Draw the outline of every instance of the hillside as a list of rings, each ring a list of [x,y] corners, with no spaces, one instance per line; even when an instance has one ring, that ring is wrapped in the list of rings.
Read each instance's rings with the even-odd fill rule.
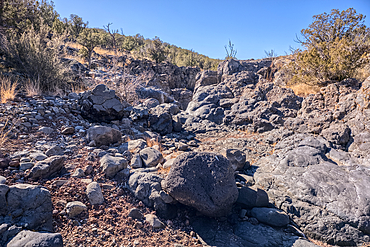
[[[48,2],[30,1],[26,8],[13,9],[7,0],[1,7],[0,52],[1,60],[0,97],[0,246],[120,246],[174,246],[261,247],[363,246],[370,246],[370,152],[370,112],[369,29],[362,25],[363,16],[350,9],[316,16],[315,23],[325,24],[337,15],[344,15],[337,22],[352,20],[345,23],[351,27],[335,33],[330,25],[323,25],[317,33],[314,25],[302,31],[307,37],[305,50],[297,50],[288,56],[243,60],[232,58],[219,61],[164,43],[158,38],[151,40],[121,35],[114,31],[89,28],[76,14],[63,21]],[[336,37],[321,35],[333,32]]]

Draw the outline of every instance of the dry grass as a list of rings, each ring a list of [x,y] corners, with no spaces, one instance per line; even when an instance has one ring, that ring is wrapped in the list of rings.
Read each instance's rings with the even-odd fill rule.
[[[68,42],[67,41],[66,46],[68,46],[72,48],[79,49],[83,48],[83,46],[75,42]]]
[[[9,120],[8,118],[6,122],[0,129],[0,148],[2,149],[4,147],[5,143],[7,143],[9,139],[9,136],[8,138],[10,131],[11,133],[12,128],[10,128],[6,129],[8,125]]]
[[[75,60],[80,63],[83,64],[87,64],[87,61],[83,58],[79,56],[76,56],[64,54],[64,55],[61,56],[64,58],[71,59]]]
[[[315,94],[319,92],[320,91],[320,87],[318,86],[313,86],[302,83],[298,83],[287,87],[292,89],[296,95],[303,97],[305,97],[311,94]]]
[[[0,93],[1,97],[0,101],[1,103],[5,103],[10,100],[14,100],[15,97],[17,93],[17,90],[16,90],[18,83],[16,82],[12,83],[11,78],[7,77],[0,77],[1,82],[0,89]]]
[[[33,97],[39,95],[41,95],[42,91],[41,93],[40,84],[37,82],[33,82],[35,81],[28,80],[25,84],[24,88],[26,93],[26,96],[29,97]]]
[[[118,55],[119,52],[114,52],[116,51],[105,49],[100,47],[96,47],[95,46],[94,51],[97,53],[101,55],[110,55],[114,56]]]
[[[363,82],[364,80],[370,76],[370,65],[368,65],[360,69],[356,70],[356,74],[355,77],[359,82]]]

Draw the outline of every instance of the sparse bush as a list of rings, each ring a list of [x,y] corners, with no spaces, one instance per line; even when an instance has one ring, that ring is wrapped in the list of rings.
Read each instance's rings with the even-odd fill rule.
[[[227,47],[225,44],[225,48],[226,54],[225,60],[230,59],[236,59],[237,50],[234,49],[234,45],[231,41],[230,39]]]
[[[350,8],[345,11],[341,11],[333,9],[330,14],[324,13],[313,17],[314,21],[308,28],[301,31],[304,40],[297,40],[308,50],[303,50],[297,49],[294,53],[295,60],[288,67],[292,77],[290,84],[301,83],[305,83],[313,85],[323,85],[335,81],[340,81],[344,79],[354,77],[357,70],[369,62],[369,30],[364,24],[365,16],[356,13],[354,9]]]
[[[50,28],[47,25],[41,24],[39,32],[32,28],[20,35],[13,33],[8,36],[8,39],[4,39],[3,42],[2,47],[5,53],[7,65],[14,68],[35,83],[39,84],[39,88],[44,92],[53,92],[57,89],[65,89],[69,79],[69,74],[67,69],[60,59],[59,54],[63,38],[64,37],[55,35],[51,38]]]
[[[157,63],[159,63],[163,62],[166,58],[167,53],[164,46],[162,41],[157,37],[155,37],[145,48],[145,52],[148,57],[153,60]]]
[[[81,45],[85,47],[79,51],[80,55],[88,59],[88,67],[90,70],[91,63],[91,59],[94,48],[102,44],[103,44],[104,40],[102,35],[99,29],[93,28],[85,28],[80,34],[77,40],[77,42]]]

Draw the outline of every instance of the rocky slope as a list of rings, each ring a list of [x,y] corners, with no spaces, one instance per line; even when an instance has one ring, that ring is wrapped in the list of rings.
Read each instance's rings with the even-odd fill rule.
[[[36,246],[189,246],[198,245],[223,246],[316,246],[312,241],[321,245],[360,246],[370,241],[370,175],[369,171],[370,159],[370,78],[362,82],[351,79],[329,85],[316,94],[303,98],[295,95],[293,91],[265,79],[272,61],[267,59],[242,61],[228,60],[220,63],[217,72],[161,65],[152,68],[155,80],[150,85],[137,87],[135,92],[141,103],[135,106],[119,100],[115,91],[103,84],[80,94],[72,93],[64,97],[42,97],[28,98],[21,94],[14,102],[1,105],[0,121],[5,130],[9,129],[10,139],[1,151],[0,165],[0,243],[4,246],[25,246],[25,239],[30,238]],[[104,74],[96,70],[100,82],[116,88]],[[141,64],[133,68],[141,69]]]

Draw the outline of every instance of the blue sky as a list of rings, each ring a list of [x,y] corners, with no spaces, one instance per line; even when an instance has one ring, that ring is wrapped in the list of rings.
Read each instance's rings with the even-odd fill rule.
[[[336,9],[345,10],[350,7],[355,8],[357,12],[368,16],[365,23],[370,28],[370,0],[265,0],[261,1],[255,0],[233,1],[171,0],[75,0],[54,0],[55,10],[63,17],[67,17],[71,14],[77,14],[89,23],[89,27],[97,27],[101,28],[109,23],[113,23],[111,28],[120,30],[122,28],[125,35],[134,35],[139,33],[146,38],[153,38],[157,36],[165,42],[206,55],[210,57],[223,59],[226,54],[224,46],[231,40],[237,51],[236,57],[240,59],[261,58],[265,57],[265,51],[274,50],[279,56],[289,52],[289,45],[297,49],[300,45],[294,42],[296,35],[299,35],[301,29],[306,28],[313,21],[312,16]]]

